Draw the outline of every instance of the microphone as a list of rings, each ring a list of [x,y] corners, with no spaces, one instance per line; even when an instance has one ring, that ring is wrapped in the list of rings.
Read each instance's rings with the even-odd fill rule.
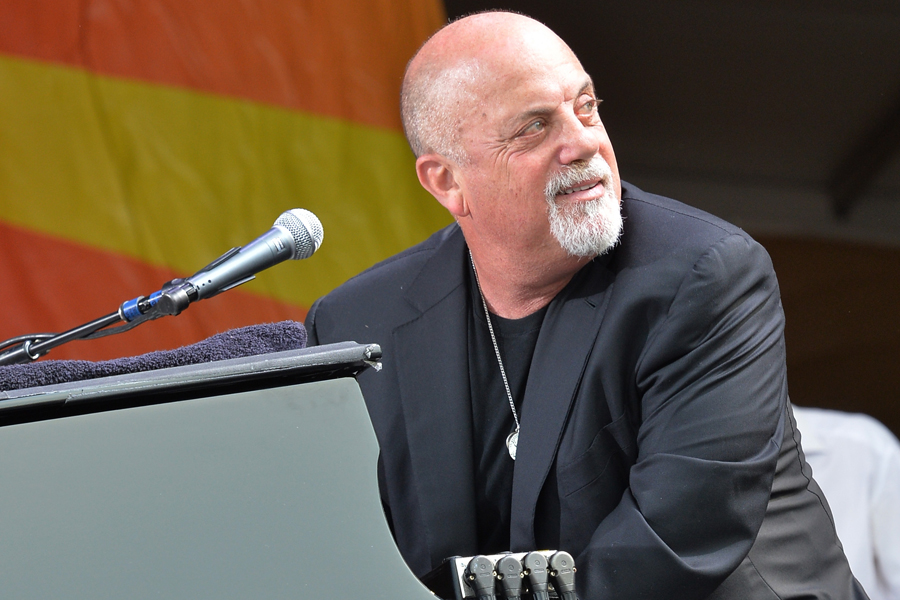
[[[233,249],[185,281],[196,289],[197,297],[191,301],[208,298],[253,279],[256,273],[288,259],[304,259],[310,257],[319,247],[323,238],[323,228],[318,218],[312,212],[302,209],[292,209],[281,214],[269,231],[243,247]]]
[[[122,320],[130,322],[146,314],[153,308],[154,316],[177,315],[193,302],[211,297],[254,279],[256,273],[289,259],[295,260],[308,258],[319,248],[324,236],[322,224],[312,212],[304,209],[292,209],[281,214],[270,230],[243,247],[233,248],[193,275],[185,279],[174,279],[148,297],[143,296],[124,302],[118,310]]]

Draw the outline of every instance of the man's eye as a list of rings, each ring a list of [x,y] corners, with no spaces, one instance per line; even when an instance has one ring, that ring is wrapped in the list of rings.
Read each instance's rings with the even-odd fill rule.
[[[545,124],[542,120],[538,120],[533,122],[528,125],[522,130],[522,134],[528,134],[540,132],[545,128]]]
[[[596,111],[601,101],[591,96],[587,96],[581,105],[581,114],[590,114]]]

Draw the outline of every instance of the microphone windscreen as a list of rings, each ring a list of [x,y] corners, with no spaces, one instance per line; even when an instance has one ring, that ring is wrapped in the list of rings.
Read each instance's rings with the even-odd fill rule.
[[[291,259],[302,259],[309,258],[321,245],[324,235],[322,224],[315,214],[305,209],[292,209],[281,214],[275,222],[275,226],[282,226],[290,233],[294,241],[294,250]]]

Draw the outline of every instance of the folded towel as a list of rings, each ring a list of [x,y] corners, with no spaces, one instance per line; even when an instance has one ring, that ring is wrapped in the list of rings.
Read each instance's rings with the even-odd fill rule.
[[[78,360],[46,360],[32,363],[0,366],[0,391],[5,391],[131,373],[216,361],[302,348],[306,347],[307,333],[302,324],[294,321],[283,321],[278,323],[257,324],[220,333],[199,342],[172,350],[158,351],[136,356],[97,362]]]

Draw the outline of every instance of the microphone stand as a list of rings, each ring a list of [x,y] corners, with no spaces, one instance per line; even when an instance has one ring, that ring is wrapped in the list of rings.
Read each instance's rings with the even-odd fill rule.
[[[165,284],[162,289],[148,297],[143,296],[124,302],[117,311],[104,316],[59,334],[35,334],[19,336],[7,340],[0,345],[0,350],[18,344],[16,348],[3,352],[0,356],[0,366],[29,363],[47,354],[50,350],[73,340],[94,339],[124,332],[131,329],[144,322],[166,316],[179,314],[191,301],[193,287],[182,279],[175,279]],[[128,324],[102,331],[118,322],[125,322]]]
[[[115,312],[62,333],[53,335],[45,340],[39,341],[48,334],[39,334],[32,336],[21,336],[8,341],[8,345],[15,343],[25,338],[18,347],[0,355],[0,366],[5,365],[28,363],[38,359],[52,349],[70,341],[78,339],[83,339],[100,330],[121,320],[119,313]]]

